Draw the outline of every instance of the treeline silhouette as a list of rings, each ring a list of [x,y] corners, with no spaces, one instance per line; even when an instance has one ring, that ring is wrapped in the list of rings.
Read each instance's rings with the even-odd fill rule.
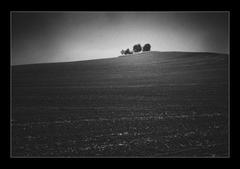
[[[151,49],[151,45],[148,43],[146,44],[142,47],[140,44],[136,44],[133,46],[133,50],[129,51],[131,50],[129,48],[125,50],[121,50],[121,54],[124,55],[126,55],[136,53],[148,51],[152,50]]]

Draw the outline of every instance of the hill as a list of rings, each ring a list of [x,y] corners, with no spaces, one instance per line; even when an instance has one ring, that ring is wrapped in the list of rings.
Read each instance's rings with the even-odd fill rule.
[[[13,128],[13,155],[18,156],[119,156],[228,156],[228,55],[213,53],[176,52],[158,52],[154,51],[145,53],[122,57],[75,62],[39,64],[12,66],[12,106]]]
[[[116,58],[85,61],[64,63],[37,64],[18,66],[13,66],[12,72],[13,76],[13,86],[25,85],[32,86],[49,86],[53,85],[62,86],[66,85],[69,86],[87,87],[86,84],[102,87],[117,86],[134,84],[155,84],[156,81],[160,84],[178,83],[203,82],[209,81],[214,82],[227,82],[227,71],[228,60],[227,55],[210,53],[163,52],[151,52],[144,54],[137,54],[130,56]],[[208,78],[205,72],[210,73]],[[141,83],[137,81],[141,79]]]

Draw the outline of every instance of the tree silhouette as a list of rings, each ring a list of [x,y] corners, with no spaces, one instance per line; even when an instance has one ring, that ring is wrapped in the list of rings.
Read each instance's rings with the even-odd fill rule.
[[[136,52],[141,52],[142,48],[140,44],[137,44],[133,46],[133,51]]]
[[[143,47],[143,51],[150,51],[151,49],[151,45],[149,44],[145,44]]]
[[[127,50],[126,49],[124,54],[126,54],[124,55],[131,54],[130,49],[129,51],[129,47]]]

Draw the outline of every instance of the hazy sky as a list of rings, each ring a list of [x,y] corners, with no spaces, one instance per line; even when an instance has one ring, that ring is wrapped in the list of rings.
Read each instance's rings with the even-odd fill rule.
[[[11,23],[12,32],[11,36],[12,48],[12,64],[22,64],[52,62],[63,62],[104,58],[119,56],[122,49],[132,48],[134,44],[139,43],[143,45],[150,42],[153,51],[197,51],[225,53],[229,53],[228,36],[228,12],[194,12],[189,13],[179,12],[12,12]]]

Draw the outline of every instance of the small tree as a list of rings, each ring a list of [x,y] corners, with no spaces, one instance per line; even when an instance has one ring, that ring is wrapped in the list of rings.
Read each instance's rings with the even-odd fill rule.
[[[123,50],[121,50],[121,54],[124,55],[125,53],[125,51]]]
[[[137,44],[133,46],[133,51],[136,52],[141,52],[142,48],[140,44]]]
[[[124,55],[131,54],[130,49],[129,51],[129,47],[127,50],[126,49],[124,54],[126,54]]]
[[[143,47],[143,51],[150,51],[151,49],[151,45],[149,44],[145,44]]]

